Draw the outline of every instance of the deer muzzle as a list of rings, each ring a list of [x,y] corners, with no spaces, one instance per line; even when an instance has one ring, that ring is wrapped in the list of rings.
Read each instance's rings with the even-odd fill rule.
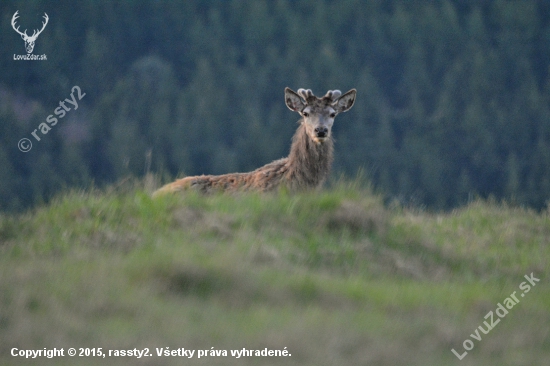
[[[321,127],[316,127],[314,130],[315,134],[318,139],[323,139],[327,137],[328,137],[328,129],[327,127],[319,126]]]

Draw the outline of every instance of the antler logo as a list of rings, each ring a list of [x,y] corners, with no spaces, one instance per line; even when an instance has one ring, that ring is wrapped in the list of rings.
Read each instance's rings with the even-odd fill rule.
[[[26,32],[27,30],[23,32],[19,31],[19,27],[16,28],[16,20],[19,16],[18,15],[18,11],[16,11],[12,18],[11,24],[14,30],[19,34],[20,34],[25,43],[25,47],[28,54],[32,53],[34,48],[36,39],[41,33],[47,25],[49,19],[46,13],[43,17],[46,21],[42,22],[43,25],[41,30],[34,30],[32,36],[28,36]]]

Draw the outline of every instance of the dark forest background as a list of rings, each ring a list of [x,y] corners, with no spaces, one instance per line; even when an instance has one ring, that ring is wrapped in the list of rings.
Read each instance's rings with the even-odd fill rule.
[[[359,90],[355,107],[335,122],[336,156],[333,176],[342,173],[352,177],[363,168],[375,186],[401,202],[445,210],[465,203],[473,197],[493,197],[536,208],[546,207],[550,192],[550,2],[541,0],[509,1],[444,0],[440,1],[279,0],[265,1],[4,1],[0,5],[0,210],[18,211],[42,202],[68,187],[104,186],[130,175],[141,176],[149,169],[163,177],[251,170],[287,154],[298,117],[284,106],[283,88],[311,88],[318,95],[330,89]],[[33,54],[47,54],[47,61],[14,61],[13,55],[26,54],[23,41],[11,26],[11,18],[18,9],[20,30],[40,28],[45,11],[50,22],[37,40]],[[30,135],[78,85],[85,94],[77,110],[70,111],[38,142]],[[20,138],[29,138],[33,143],[32,150],[24,154],[16,147]]]

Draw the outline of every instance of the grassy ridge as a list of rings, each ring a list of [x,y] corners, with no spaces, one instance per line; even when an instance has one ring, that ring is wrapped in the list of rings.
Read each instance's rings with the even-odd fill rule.
[[[294,195],[282,193],[274,195],[200,196],[192,193],[152,200],[142,188],[121,186],[109,192],[71,192],[46,206],[19,217],[0,217],[0,364],[48,364],[48,359],[26,360],[9,356],[12,349],[101,347],[105,350],[148,348],[155,356],[137,360],[133,357],[95,359],[91,357],[50,359],[49,363],[59,365],[87,364],[202,365],[365,365],[452,365],[539,365],[550,358],[550,284],[547,276],[550,258],[550,215],[488,202],[476,202],[452,213],[436,214],[384,207],[381,198],[353,183],[341,183],[326,191]],[[484,316],[517,289],[531,271],[540,280],[489,334],[484,335],[461,362],[451,352],[451,348],[464,353],[462,345],[484,320]],[[282,349],[286,346],[291,358],[211,357],[191,360],[156,356],[155,347],[198,349]]]

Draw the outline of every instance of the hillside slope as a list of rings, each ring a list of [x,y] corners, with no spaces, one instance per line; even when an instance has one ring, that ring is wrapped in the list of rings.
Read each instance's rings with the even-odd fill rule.
[[[201,196],[190,194],[153,200],[140,187],[119,187],[106,192],[73,192],[22,216],[0,216],[0,363],[4,365],[106,365],[366,365],[542,365],[550,359],[550,219],[548,214],[487,202],[475,202],[453,213],[435,214],[384,207],[379,197],[353,183],[342,183],[322,192],[294,195],[283,193],[273,195]],[[151,356],[139,358],[128,356],[67,357],[67,348],[102,348],[102,354],[114,350],[149,349]],[[472,339],[476,330],[514,291],[519,300],[487,335],[478,331],[481,340]],[[65,357],[28,359],[11,356],[12,350],[55,348],[64,348]],[[231,350],[286,350],[291,356],[281,357],[231,356]],[[157,348],[196,350],[193,359],[157,355]],[[520,286],[531,273],[538,279],[526,294]],[[460,362],[450,349],[464,355],[465,347],[473,347]],[[227,350],[228,356],[210,356],[212,350]],[[198,360],[198,350],[209,351]]]

